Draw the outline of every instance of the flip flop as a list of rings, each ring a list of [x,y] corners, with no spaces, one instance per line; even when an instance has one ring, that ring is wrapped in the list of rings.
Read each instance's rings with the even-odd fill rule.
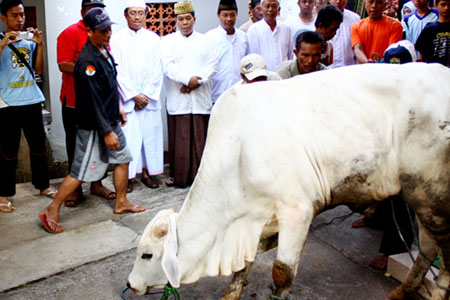
[[[167,178],[165,183],[167,187],[171,187],[175,186],[174,178],[170,177]]]
[[[114,211],[114,214],[134,213],[138,213],[143,212],[147,209],[145,207],[137,205],[134,205],[134,206],[127,208],[124,209],[118,212]]]
[[[62,225],[51,219],[47,218],[45,212],[44,213],[40,213],[39,216],[44,227],[49,233],[53,233],[54,234],[63,232],[65,230],[61,227],[61,229],[59,230],[53,230],[48,224],[48,223],[52,223],[58,226],[60,226]]]
[[[0,204],[0,212],[7,213],[11,213],[15,211],[15,209],[12,205],[11,202],[7,201],[9,202],[6,204]]]
[[[95,190],[91,189],[90,191],[91,195],[94,195],[108,200],[112,200],[116,198],[116,193],[103,186],[99,187],[101,188]]]
[[[54,199],[57,191],[55,191],[50,189],[49,188],[47,192],[43,192],[46,190],[41,191],[40,194],[41,196],[45,196],[51,199]]]

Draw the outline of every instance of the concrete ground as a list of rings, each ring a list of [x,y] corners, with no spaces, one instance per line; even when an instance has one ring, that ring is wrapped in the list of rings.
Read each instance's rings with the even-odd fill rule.
[[[134,203],[146,206],[148,210],[141,214],[113,215],[113,202],[89,195],[89,186],[84,183],[85,201],[75,208],[62,208],[62,223],[66,232],[54,236],[44,231],[37,214],[52,200],[38,195],[30,183],[19,184],[16,196],[12,199],[17,212],[10,214],[0,213],[0,300],[57,299],[120,299],[120,292],[124,288],[135,259],[135,248],[146,225],[160,209],[172,207],[178,211],[189,189],[168,188],[164,186],[154,190],[149,189],[137,181],[134,190],[128,197]],[[381,232],[366,228],[352,229],[350,223],[361,216],[355,214],[345,219],[336,220],[330,225],[322,225],[335,217],[350,214],[346,207],[339,207],[316,216],[303,253],[297,276],[291,290],[292,299],[325,300],[364,300],[387,299],[387,294],[400,283],[386,276],[383,271],[371,269],[367,262],[376,255],[381,237]],[[249,276],[249,284],[245,287],[242,299],[267,299],[271,282],[271,269],[276,249],[258,256]],[[197,284],[180,287],[181,299],[218,299],[223,296],[231,278],[202,278]],[[146,296],[138,297],[129,290],[126,294],[127,299],[159,299],[160,296]],[[105,181],[106,186],[112,187],[110,175]],[[57,189],[60,180],[54,180],[51,184]]]

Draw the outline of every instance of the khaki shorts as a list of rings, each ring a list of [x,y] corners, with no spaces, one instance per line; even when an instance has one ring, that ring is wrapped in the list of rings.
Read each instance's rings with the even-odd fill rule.
[[[97,130],[86,130],[78,128],[77,133],[74,160],[71,167],[70,176],[79,180],[87,182],[97,181],[103,178],[109,164],[120,164],[132,162],[132,157],[127,145],[126,141],[119,124],[112,129],[119,138],[119,150],[112,150],[108,149],[104,141],[104,138],[99,136]]]

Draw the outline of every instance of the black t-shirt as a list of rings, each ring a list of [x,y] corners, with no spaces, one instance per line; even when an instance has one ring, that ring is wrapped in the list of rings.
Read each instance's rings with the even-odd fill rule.
[[[428,63],[436,62],[448,67],[450,67],[450,22],[442,23],[438,22],[434,22],[426,25],[419,36],[417,41],[415,45],[416,50],[420,52],[423,56],[423,60]]]

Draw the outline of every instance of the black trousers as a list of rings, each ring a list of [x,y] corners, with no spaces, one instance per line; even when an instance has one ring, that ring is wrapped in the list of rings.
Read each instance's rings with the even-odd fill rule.
[[[36,189],[45,189],[49,187],[49,183],[48,160],[46,155],[45,132],[43,122],[41,103],[22,106],[12,106],[0,109],[0,196],[5,197],[9,197],[15,195],[16,191],[15,186],[16,180],[17,157],[19,149],[22,129],[29,146],[32,176],[32,183]]]

